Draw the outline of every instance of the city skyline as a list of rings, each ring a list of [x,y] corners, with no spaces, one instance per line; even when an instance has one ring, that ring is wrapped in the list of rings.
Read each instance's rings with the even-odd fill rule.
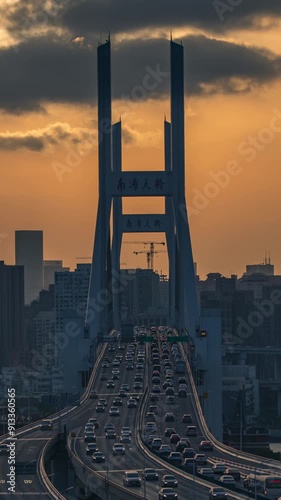
[[[5,214],[0,227],[0,257],[8,263],[13,263],[13,231],[27,229],[43,229],[46,237],[45,259],[64,259],[66,266],[74,268],[77,256],[91,256],[97,204],[97,149],[95,145],[97,112],[96,107],[96,47],[99,40],[105,40],[110,27],[113,44],[114,65],[112,71],[115,121],[121,114],[124,133],[123,155],[125,169],[163,169],[163,115],[169,116],[168,93],[168,48],[166,44],[171,28],[173,38],[182,42],[185,48],[186,106],[186,193],[195,259],[198,263],[200,276],[216,270],[224,274],[242,274],[246,262],[260,262],[266,248],[271,249],[277,272],[281,272],[281,238],[278,229],[280,221],[278,206],[280,176],[279,171],[281,120],[280,73],[281,38],[279,29],[281,10],[274,2],[255,2],[250,11],[247,2],[223,12],[204,2],[178,2],[172,20],[169,8],[162,2],[159,17],[156,4],[145,13],[145,1],[135,10],[124,0],[129,15],[123,19],[112,1],[106,16],[103,5],[90,2],[60,6],[54,0],[46,12],[38,3],[34,9],[31,2],[25,2],[23,16],[25,23],[18,22],[19,4],[13,1],[8,12],[3,12],[3,27],[0,40],[0,68],[18,81],[16,93],[7,84],[0,89],[0,156],[2,168],[1,211]],[[140,199],[133,206],[129,200],[124,204],[128,212],[161,210],[162,203],[152,198],[149,207]],[[131,268],[145,262],[145,257],[134,257],[126,248],[121,259]],[[156,260],[158,270],[167,271],[167,258],[159,255]],[[89,26],[91,4],[95,6],[96,21]],[[36,9],[44,13],[37,22]],[[0,2],[3,11],[6,2]]]

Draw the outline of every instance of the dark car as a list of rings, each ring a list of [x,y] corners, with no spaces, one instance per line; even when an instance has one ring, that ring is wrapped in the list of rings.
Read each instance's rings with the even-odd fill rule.
[[[192,418],[190,414],[184,414],[182,418],[182,423],[191,424],[192,422]]]
[[[184,448],[184,451],[183,449],[182,454],[183,458],[194,458],[195,456],[195,450],[192,448]]]
[[[166,474],[168,475],[164,475],[161,482],[161,486],[172,487],[174,487],[173,488],[178,486],[178,481],[175,476],[171,474]]]
[[[92,399],[96,399],[98,398],[98,394],[96,390],[91,390],[89,398],[90,397]]]
[[[197,431],[196,426],[187,426],[186,433],[187,436],[197,436]]]
[[[123,482],[124,486],[141,486],[141,478],[138,472],[136,471],[126,471],[124,474],[123,478]]]
[[[95,452],[98,451],[98,447],[96,443],[91,442],[89,443],[88,444],[86,448],[86,453],[87,455],[91,455]]]
[[[107,388],[115,388],[115,384],[113,380],[109,380],[107,383]]]
[[[151,481],[158,480],[159,476],[156,470],[151,468],[146,468],[143,473],[142,475],[143,479],[148,480],[146,481],[153,480]]]
[[[176,430],[173,428],[168,427],[168,428],[165,429],[164,433],[165,437],[171,437],[171,435],[176,434]]]
[[[195,458],[187,458],[185,459],[184,460],[183,465],[185,469],[188,473],[195,474],[197,473],[197,466]]]
[[[105,411],[105,406],[102,404],[98,404],[96,407],[96,412],[99,413],[104,413]]]
[[[178,440],[179,442],[181,438],[179,434],[175,433],[171,435],[170,438],[170,443],[172,443],[177,444]]]
[[[171,452],[169,456],[168,457],[169,462],[174,465],[181,465],[182,463],[182,456],[180,452]]]
[[[182,452],[184,449],[189,447],[190,446],[190,442],[189,439],[185,438],[181,438],[183,439],[179,440],[176,446],[176,451]]]
[[[166,413],[164,419],[167,422],[171,422],[175,420],[174,414],[169,412],[170,413]]]
[[[42,420],[41,427],[40,426],[41,431],[50,430],[54,429],[53,428],[53,422],[49,419],[44,419],[46,420]]]
[[[223,488],[215,486],[216,487],[212,487],[209,491],[209,500],[220,499],[228,500],[226,499],[228,498],[227,494]]]
[[[200,442],[199,446],[199,450],[204,451],[213,451],[213,444],[209,441],[204,441],[204,440]]]
[[[158,500],[174,500],[178,499],[178,497],[177,493],[170,488],[162,488],[159,492]]]
[[[101,463],[105,462],[105,457],[102,452],[98,451],[94,452],[92,456],[92,460],[97,463]]]
[[[224,475],[231,475],[235,480],[236,481],[240,481],[241,477],[241,473],[240,472],[237,468],[231,467],[230,467],[226,469]]]

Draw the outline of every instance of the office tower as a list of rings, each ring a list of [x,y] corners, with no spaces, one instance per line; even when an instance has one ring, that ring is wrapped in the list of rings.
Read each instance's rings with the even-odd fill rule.
[[[43,231],[21,230],[15,232],[15,242],[16,264],[24,266],[24,296],[25,304],[30,304],[33,300],[38,298],[40,292],[43,288]]]
[[[24,326],[23,322],[24,304],[24,270],[22,266],[11,266],[5,265],[3,261],[0,261],[0,368],[12,366],[17,366],[24,348]]]
[[[53,285],[55,281],[55,272],[69,271],[69,268],[65,267],[63,267],[63,261],[61,260],[45,260],[43,261],[44,283],[44,289],[48,291],[49,285]]]

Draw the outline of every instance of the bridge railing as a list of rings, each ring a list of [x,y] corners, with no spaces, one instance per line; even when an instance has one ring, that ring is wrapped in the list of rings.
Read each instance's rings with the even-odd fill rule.
[[[247,460],[256,464],[261,461],[261,457],[243,451],[237,450],[233,448],[222,443],[216,439],[210,431],[205,420],[195,384],[192,372],[188,358],[186,353],[182,344],[180,344],[181,353],[186,363],[188,375],[192,391],[193,397],[194,409],[199,419],[199,422],[202,433],[213,443],[215,448],[220,451],[228,454],[237,458],[241,458]],[[262,463],[281,470],[281,464],[274,460],[270,459],[264,459],[263,457]]]

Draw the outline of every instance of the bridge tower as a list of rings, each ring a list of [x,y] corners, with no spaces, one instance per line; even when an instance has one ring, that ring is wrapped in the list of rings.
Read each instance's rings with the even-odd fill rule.
[[[107,334],[111,327],[120,328],[120,290],[127,285],[120,273],[120,257],[123,233],[150,232],[160,232],[166,235],[169,263],[169,323],[181,332],[188,332],[197,353],[197,368],[203,372],[208,371],[208,357],[214,361],[214,351],[219,357],[220,343],[212,351],[212,356],[207,355],[209,338],[216,338],[218,343],[219,322],[214,318],[200,317],[196,288],[193,257],[185,194],[185,133],[184,46],[170,40],[170,100],[171,106],[170,121],[164,120],[164,132],[165,164],[162,171],[145,170],[141,171],[122,171],[122,121],[112,124],[111,111],[111,43],[109,38],[106,43],[98,45],[98,90],[99,198],[86,319],[86,328],[91,341],[95,342],[99,333]],[[122,214],[122,197],[138,197],[160,196],[165,198],[165,214]],[[222,373],[218,373],[213,382],[209,379],[209,389],[214,393]],[[208,330],[208,338],[202,339],[199,334],[202,328]],[[214,406],[218,409],[219,401]],[[111,215],[113,222],[111,226]]]

